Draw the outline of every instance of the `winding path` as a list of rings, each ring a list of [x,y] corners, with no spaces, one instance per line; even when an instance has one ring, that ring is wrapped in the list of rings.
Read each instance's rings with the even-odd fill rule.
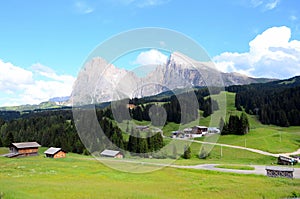
[[[215,167],[221,164],[219,164],[202,164],[202,165],[184,166],[171,165],[171,167],[182,168],[196,169],[207,170],[217,171],[222,172],[226,172],[244,174],[251,174],[262,175],[266,175],[266,166],[260,165],[251,165],[251,167],[254,167],[254,170],[243,170],[229,169],[219,168]],[[300,168],[294,168],[294,178],[300,178]]]
[[[221,165],[219,164],[204,164],[187,166],[177,165],[158,163],[144,162],[133,160],[123,160],[125,159],[121,160],[121,161],[129,163],[135,163],[139,164],[150,165],[166,167],[179,168],[194,169],[209,170],[222,172],[226,172],[242,174],[251,174],[262,175],[266,175],[266,166],[262,165],[249,165],[255,168],[253,169],[255,170],[241,170],[231,169],[217,168],[216,166]],[[286,155],[284,156],[295,155],[300,154],[300,148],[296,151],[289,153],[274,154],[269,152],[264,151],[257,149],[249,148],[245,147],[226,144],[216,143],[207,142],[195,140],[184,140],[187,141],[204,144],[214,145],[232,148],[245,150],[256,153],[268,156],[277,157],[280,155]],[[294,178],[300,178],[300,168],[294,168]],[[99,158],[99,160],[103,160],[105,159]]]

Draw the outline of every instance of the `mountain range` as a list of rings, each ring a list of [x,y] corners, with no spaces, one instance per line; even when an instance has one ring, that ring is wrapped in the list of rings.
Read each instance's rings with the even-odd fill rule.
[[[115,66],[102,58],[96,57],[85,64],[84,68],[80,71],[74,86],[71,98],[74,104],[85,104],[105,102],[128,98],[151,96],[164,92],[180,88],[185,88],[209,86],[225,87],[232,85],[242,85],[254,83],[263,83],[272,81],[275,79],[259,78],[253,78],[237,73],[222,73],[212,66],[212,62],[202,62],[194,60],[178,52],[174,52],[169,57],[165,64],[156,65],[142,66],[132,72]],[[150,67],[152,70],[148,71]],[[138,74],[143,73],[142,76]]]

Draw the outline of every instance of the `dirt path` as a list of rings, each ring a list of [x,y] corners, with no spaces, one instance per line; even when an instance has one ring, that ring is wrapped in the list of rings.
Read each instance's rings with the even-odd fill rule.
[[[278,154],[281,155],[287,156],[294,155],[299,155],[300,153],[300,147],[298,150],[294,152],[288,153]]]

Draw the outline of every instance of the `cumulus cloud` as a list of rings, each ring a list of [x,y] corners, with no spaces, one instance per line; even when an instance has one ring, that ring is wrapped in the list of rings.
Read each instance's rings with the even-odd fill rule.
[[[135,64],[144,65],[156,65],[165,64],[168,58],[168,57],[159,51],[154,49],[151,49],[151,50],[143,52],[142,52],[139,54],[134,62]]]
[[[13,64],[8,62],[4,62],[0,59],[0,90],[6,92],[10,93],[17,89],[22,89],[24,86],[33,82],[33,76],[32,72],[13,65]]]
[[[224,72],[239,72],[250,76],[261,77],[286,78],[297,75],[300,75],[300,41],[296,40],[290,41],[291,37],[291,32],[290,28],[283,26],[279,27],[273,27],[268,29],[261,34],[257,35],[249,44],[249,52],[239,53],[225,52],[213,58],[215,62],[218,69]]]
[[[47,101],[49,98],[62,96],[66,96],[71,94],[72,88],[75,78],[69,75],[59,75],[52,69],[41,64],[34,64],[31,68],[31,70],[27,70],[17,66],[16,66],[11,63],[0,61],[0,106],[16,105],[27,104],[37,104],[44,101]]]

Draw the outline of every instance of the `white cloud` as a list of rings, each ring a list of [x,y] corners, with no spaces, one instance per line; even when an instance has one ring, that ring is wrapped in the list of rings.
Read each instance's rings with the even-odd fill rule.
[[[297,16],[293,15],[292,15],[288,18],[292,21],[295,21],[299,18]]]
[[[79,12],[81,14],[88,14],[93,12],[94,10],[94,8],[93,8],[85,2],[83,1],[76,1],[74,5],[77,12]]]
[[[280,0],[251,0],[250,3],[250,5],[248,1],[244,1],[245,5],[247,6],[251,5],[249,6],[253,8],[258,8],[262,10],[263,11],[267,11],[275,9],[279,4],[280,2]]]
[[[263,5],[263,1],[261,0],[251,0],[250,2],[252,7],[256,8],[257,7],[261,5],[262,3]]]
[[[216,67],[220,70],[224,72],[239,72],[251,76],[260,77],[286,78],[297,75],[300,75],[300,41],[295,40],[290,41],[291,35],[291,30],[287,27],[284,26],[280,27],[273,27],[268,29],[261,34],[256,36],[249,44],[249,52],[242,53],[238,53],[226,52],[213,58],[216,63]]]
[[[139,54],[134,62],[134,64],[145,65],[157,65],[166,63],[166,62],[168,58],[167,56],[157,50],[153,49],[151,49],[151,50],[143,52],[142,52]]]
[[[0,106],[16,105],[27,104],[37,104],[41,102],[46,101],[53,97],[67,96],[71,94],[73,85],[75,78],[69,75],[58,75],[55,71],[48,67],[44,66],[40,64],[34,64],[31,68],[31,70],[26,70],[20,67],[14,65],[10,63],[6,63],[0,60]]]
[[[274,9],[275,8],[276,8],[280,1],[281,0],[274,0],[269,2],[265,5],[265,9],[270,10]]]
[[[13,92],[13,90],[18,89],[22,89],[24,85],[29,84],[33,82],[32,76],[33,76],[32,72],[26,70],[19,67],[15,66],[11,63],[7,62],[2,62],[4,61],[0,60],[0,91],[8,92],[9,93]]]

